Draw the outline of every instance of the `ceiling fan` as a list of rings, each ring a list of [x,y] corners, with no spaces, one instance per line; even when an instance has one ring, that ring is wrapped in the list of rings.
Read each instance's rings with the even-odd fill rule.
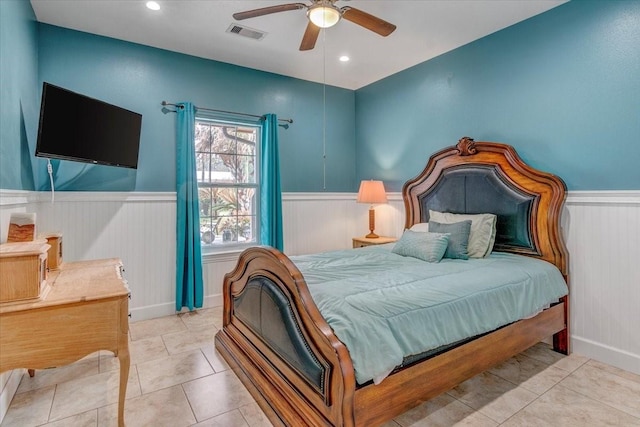
[[[309,5],[302,3],[294,3],[271,6],[232,14],[235,20],[242,20],[257,17],[269,14],[301,9],[306,9],[309,22],[307,26],[299,50],[304,51],[313,49],[316,43],[321,28],[327,28],[333,26],[342,18],[352,22],[378,34],[385,37],[392,33],[396,28],[396,26],[377,17],[355,8],[349,6],[339,7],[334,4],[339,0],[311,0],[313,4]]]

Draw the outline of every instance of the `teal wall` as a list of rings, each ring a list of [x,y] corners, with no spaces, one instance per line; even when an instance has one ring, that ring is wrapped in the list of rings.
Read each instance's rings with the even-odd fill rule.
[[[38,64],[37,33],[37,25],[33,11],[29,2],[22,0],[0,0],[0,188],[16,190],[34,190],[34,180],[31,161],[33,156],[39,115]]]
[[[383,179],[389,190],[400,190],[404,182],[421,172],[429,155],[445,146],[454,144],[464,135],[478,140],[504,142],[514,146],[524,160],[536,167],[562,176],[570,190],[619,190],[640,189],[640,1],[594,1],[574,0],[542,14],[356,91],[356,175],[358,180],[372,178]]]
[[[281,174],[283,192],[323,191],[322,85],[279,75],[259,71],[44,24],[39,24],[39,81],[45,81],[141,113],[143,117],[138,170],[134,170],[64,161],[56,162],[56,188],[61,190],[124,191],[175,191],[175,114],[162,114],[161,101],[190,101],[199,106],[260,115],[271,111],[282,118],[292,118],[295,122],[286,130],[280,130]],[[346,192],[355,189],[355,95],[353,91],[330,87],[327,91],[327,134],[326,191]],[[37,187],[43,191],[49,188],[45,160],[37,159]]]
[[[54,162],[57,190],[174,191],[175,116],[162,114],[159,102],[189,100],[201,106],[259,114],[270,112],[295,119],[293,126],[280,132],[283,191],[356,191],[359,179],[383,178],[389,190],[399,190],[404,182],[421,171],[429,155],[463,136],[512,144],[528,163],[563,177],[570,190],[613,190],[640,189],[640,1],[573,1],[354,92],[329,86],[327,93],[327,147],[326,188],[323,184],[322,137],[322,85],[84,33],[36,23],[28,0],[0,0],[0,189],[49,190],[45,161],[34,157],[42,80],[142,113],[143,123],[138,171],[70,162]]]

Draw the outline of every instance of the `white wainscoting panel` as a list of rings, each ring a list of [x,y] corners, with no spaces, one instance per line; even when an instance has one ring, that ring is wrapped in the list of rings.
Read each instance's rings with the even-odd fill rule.
[[[613,192],[570,192],[566,204],[563,220],[570,258],[571,324],[572,351],[614,365],[640,375],[640,191]]]
[[[573,351],[640,374],[640,261],[640,191],[618,192],[569,192],[563,218],[563,225],[570,256],[571,308],[571,334]],[[175,313],[175,193],[115,193],[57,192],[55,203],[51,205],[49,193],[16,192],[0,190],[0,213],[5,231],[11,211],[36,212],[39,231],[59,231],[63,233],[63,256],[65,261],[111,257],[122,258],[132,293],[131,309],[134,321]],[[357,204],[355,193],[284,193],[283,208],[285,254],[294,255],[351,247],[351,238],[368,233],[368,205]],[[238,253],[229,253],[204,258],[203,265],[205,284],[205,307],[221,305],[221,285],[224,274],[234,268]],[[389,204],[376,206],[376,232],[381,235],[400,236],[404,227],[404,206],[399,193],[389,193]]]
[[[106,258],[121,258],[124,266],[124,278],[128,281],[132,296],[130,306],[133,321],[175,313],[175,289],[175,236],[176,222],[175,193],[117,193],[83,192],[57,192],[54,203],[49,202],[48,193],[43,193],[37,212],[39,230],[62,232],[63,261],[75,261]]]
[[[214,307],[223,305],[222,294],[222,285],[225,274],[230,272],[235,268],[239,253],[229,253],[227,254],[218,254],[212,257],[204,257],[203,262],[204,300],[204,307]]]
[[[289,255],[296,255],[343,249],[352,247],[352,238],[369,234],[369,204],[356,204],[356,193],[284,193],[283,198],[284,252]],[[400,236],[404,227],[404,207],[400,194],[388,194],[389,204],[379,205],[374,206],[375,212],[375,232],[382,236]]]

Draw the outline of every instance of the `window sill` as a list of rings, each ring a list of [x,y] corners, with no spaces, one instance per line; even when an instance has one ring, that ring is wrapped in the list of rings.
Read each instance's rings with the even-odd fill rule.
[[[246,249],[250,247],[257,246],[255,245],[250,245],[235,245],[231,247],[226,248],[224,247],[212,249],[202,250],[202,257],[203,263],[208,263],[226,261],[233,261],[237,260],[238,256]]]

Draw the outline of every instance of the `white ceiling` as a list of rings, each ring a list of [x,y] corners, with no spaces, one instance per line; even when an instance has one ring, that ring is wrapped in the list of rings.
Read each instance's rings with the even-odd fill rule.
[[[562,4],[565,0],[340,0],[335,4],[340,7],[348,5],[379,17],[396,25],[396,31],[385,38],[343,19],[335,26],[321,32],[314,50],[303,52],[298,50],[307,22],[305,10],[288,11],[235,22],[232,13],[293,2],[278,0],[236,1],[206,0],[157,0],[162,10],[154,12],[145,7],[146,0],[30,0],[38,21],[55,25],[256,69],[355,90],[376,81]],[[232,22],[268,33],[258,41],[226,32]],[[347,55],[352,59],[345,63],[338,61],[340,55]]]

